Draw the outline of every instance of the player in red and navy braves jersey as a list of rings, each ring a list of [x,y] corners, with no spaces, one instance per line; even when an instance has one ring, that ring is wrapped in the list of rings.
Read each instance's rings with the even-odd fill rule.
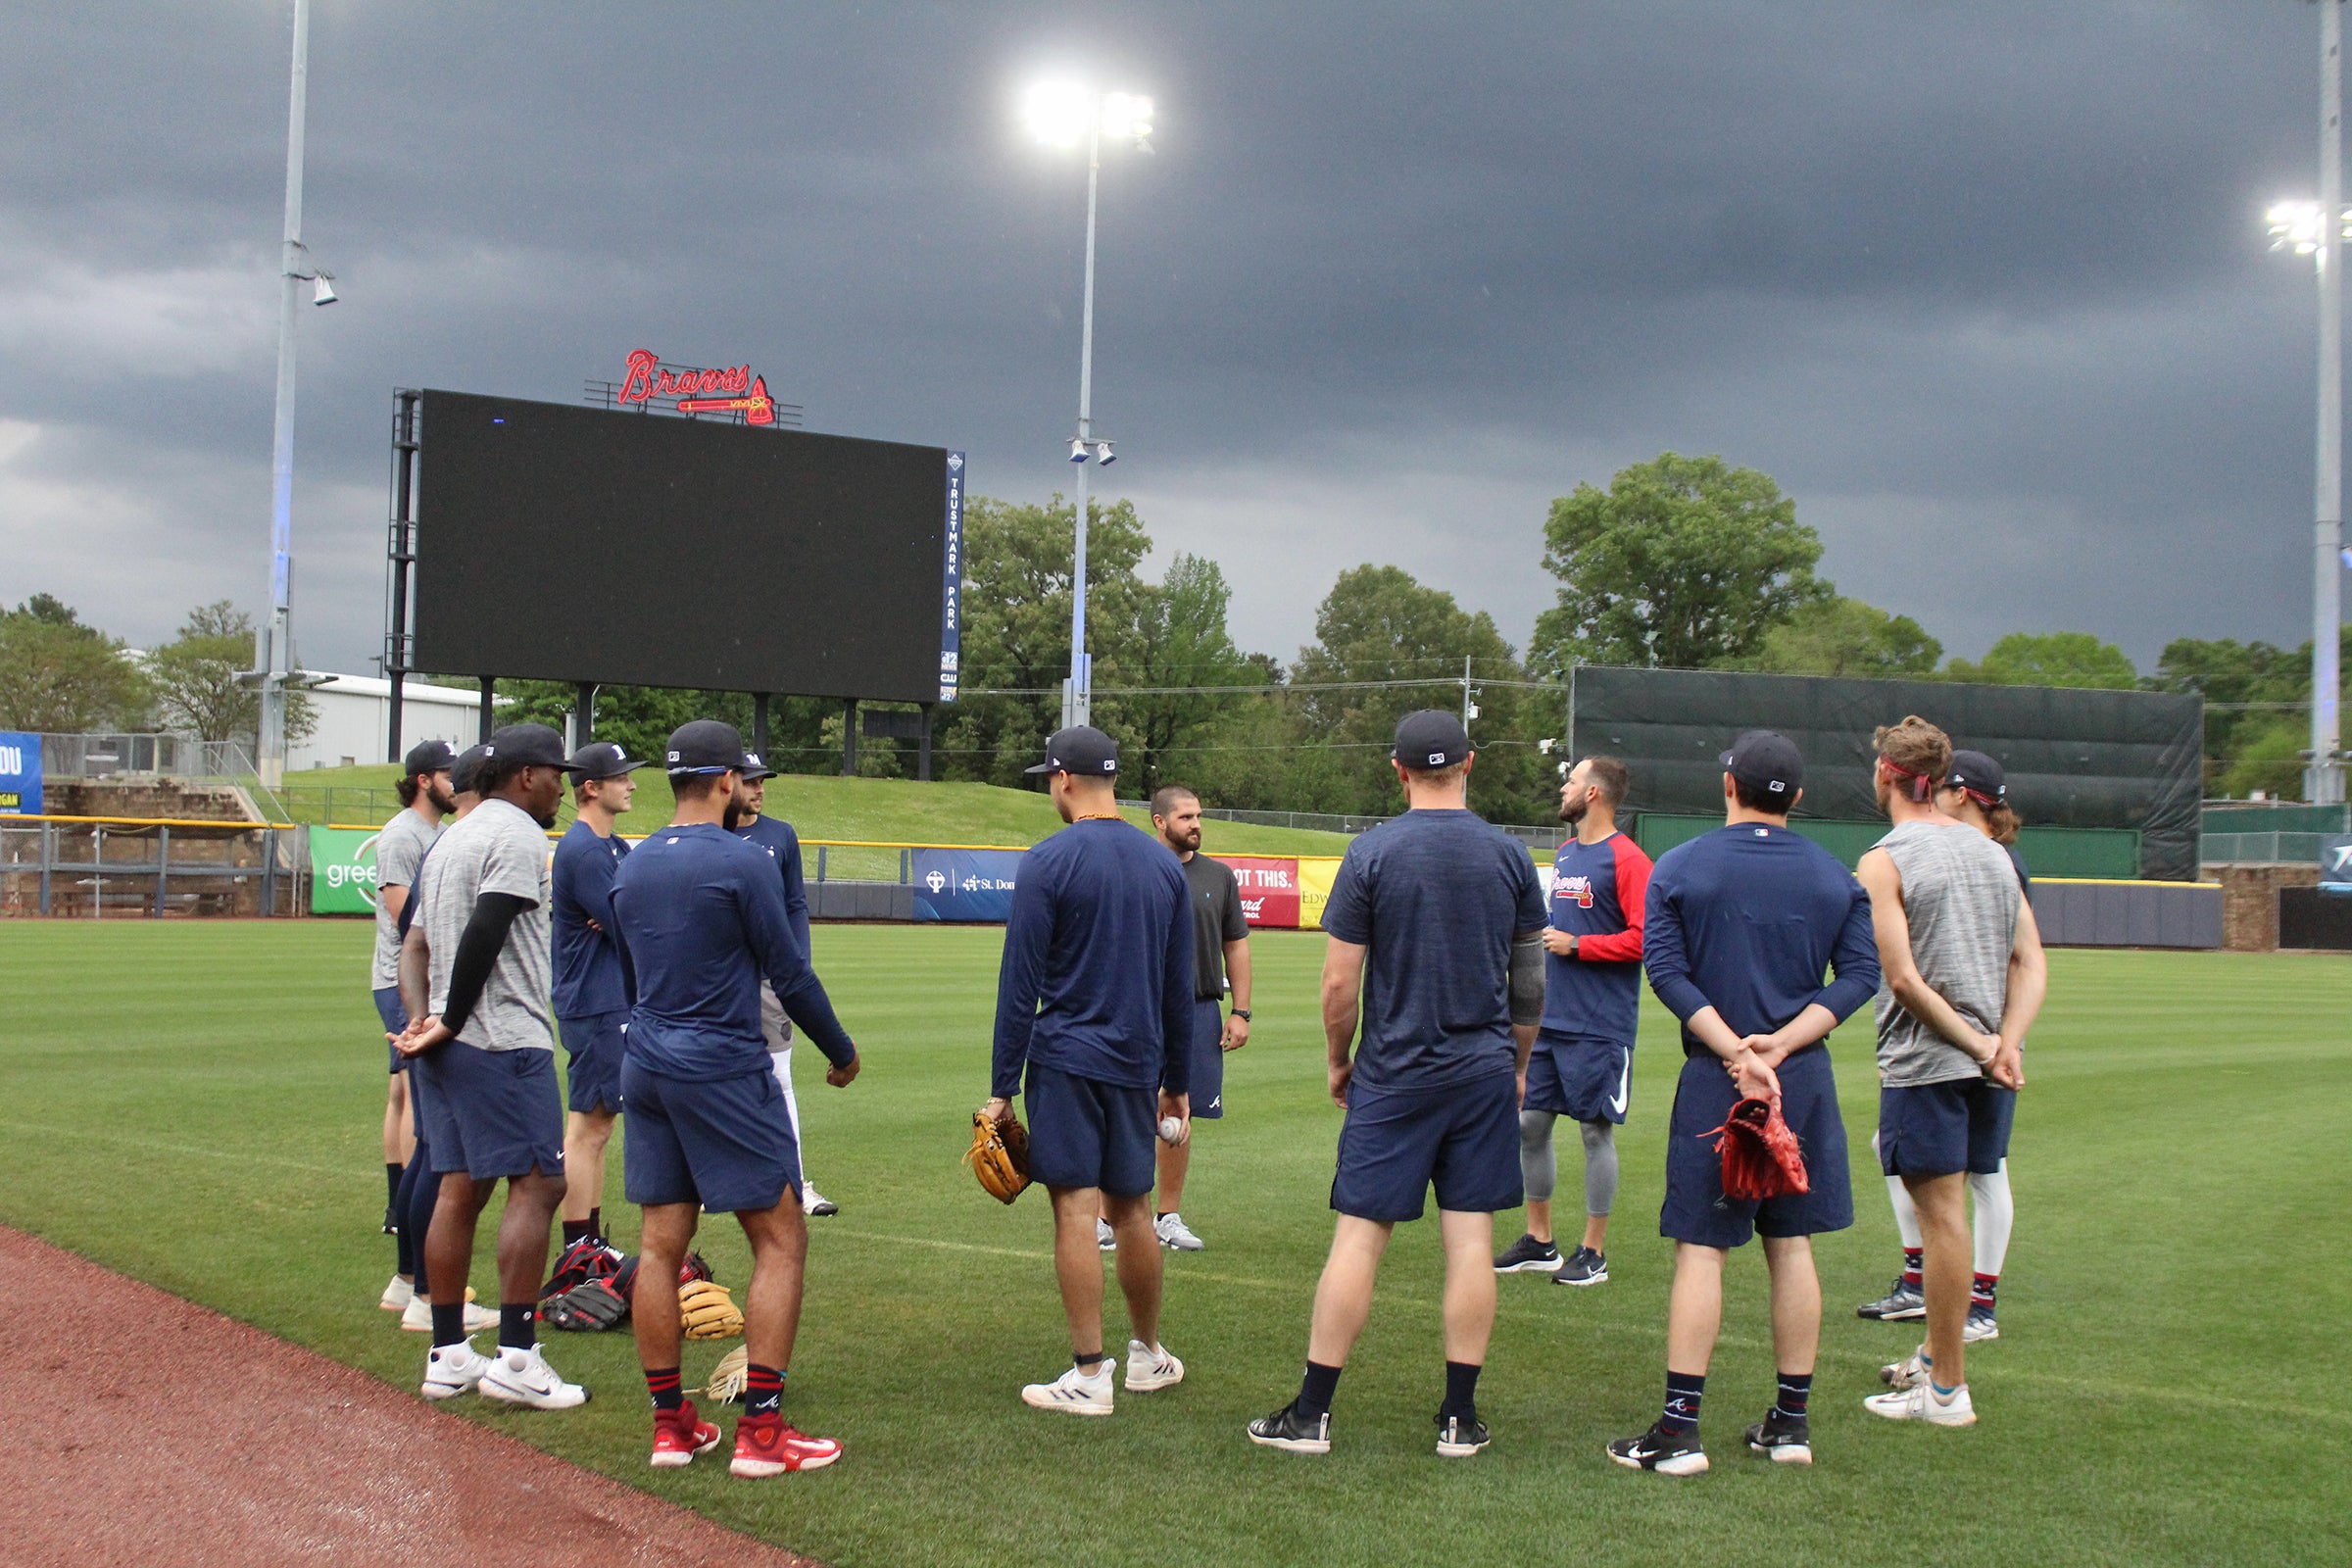
[[[1519,1119],[1520,1154],[1528,1216],[1527,1232],[1495,1259],[1496,1272],[1548,1272],[1559,1285],[1592,1286],[1606,1281],[1605,1235],[1620,1174],[1613,1128],[1625,1120],[1638,1014],[1645,896],[1652,862],[1616,825],[1614,816],[1630,786],[1629,770],[1618,760],[1595,756],[1578,762],[1562,785],[1560,815],[1576,835],[1557,850],[1549,903],[1544,1019],[1527,1070]],[[1579,1122],[1585,1156],[1586,1224],[1582,1242],[1564,1261],[1553,1240],[1550,1208],[1557,1174],[1552,1128],[1561,1114]]]

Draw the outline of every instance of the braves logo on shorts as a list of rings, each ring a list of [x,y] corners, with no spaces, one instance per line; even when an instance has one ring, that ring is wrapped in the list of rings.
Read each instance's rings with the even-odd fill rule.
[[[1594,894],[1590,878],[1584,875],[1573,875],[1560,880],[1555,889],[1555,898],[1574,901],[1580,907],[1590,909],[1594,906]]]

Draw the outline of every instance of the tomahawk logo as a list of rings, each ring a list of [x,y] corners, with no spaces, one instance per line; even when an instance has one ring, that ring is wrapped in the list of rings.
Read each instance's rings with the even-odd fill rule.
[[[1594,894],[1589,876],[1575,874],[1558,882],[1554,898],[1575,902],[1580,907],[1590,909],[1594,905]]]

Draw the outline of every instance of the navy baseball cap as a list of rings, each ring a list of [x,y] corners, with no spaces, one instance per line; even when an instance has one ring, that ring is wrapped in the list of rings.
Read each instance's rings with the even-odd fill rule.
[[[759,752],[747,750],[742,755],[742,777],[748,782],[775,776],[776,770],[766,765]]]
[[[1984,753],[1963,750],[1953,752],[1951,766],[1942,786],[1948,788],[1962,788],[1988,804],[2005,798],[2005,773],[1999,762]]]
[[[1792,801],[1802,782],[1804,760],[1795,745],[1780,734],[1766,730],[1751,730],[1740,735],[1733,747],[1720,756],[1720,763],[1739,783],[1784,803]]]
[[[404,761],[405,777],[413,778],[449,770],[455,760],[455,750],[447,741],[435,739],[419,742],[407,753]]]
[[[1391,758],[1411,770],[1426,771],[1444,768],[1460,762],[1472,753],[1470,742],[1459,716],[1446,710],[1421,710],[1402,716],[1396,728]]]
[[[1108,777],[1116,774],[1118,753],[1116,743],[1106,734],[1091,726],[1082,725],[1064,728],[1054,733],[1046,744],[1046,760],[1023,770],[1029,774],[1070,773],[1075,776]]]
[[[620,777],[646,765],[644,761],[627,758],[623,749],[616,744],[609,742],[591,742],[575,751],[566,761],[565,768],[580,782]]]
[[[484,760],[494,760],[509,765],[540,765],[561,768],[566,765],[562,737],[550,726],[533,723],[520,723],[502,727],[494,733],[484,748]]]
[[[670,775],[709,774],[745,769],[748,760],[739,730],[719,720],[698,719],[677,727],[665,745],[665,766]]]
[[[453,793],[473,793],[476,789],[478,771],[486,754],[486,748],[477,744],[457,755],[450,766]]]

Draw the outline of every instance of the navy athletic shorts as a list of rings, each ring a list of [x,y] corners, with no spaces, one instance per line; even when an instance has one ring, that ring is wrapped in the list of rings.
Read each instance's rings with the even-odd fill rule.
[[[387,1035],[397,1035],[405,1030],[409,1021],[400,998],[398,987],[374,988],[371,995]],[[404,1071],[409,1063],[387,1040],[389,1073],[395,1075]]]
[[[692,1202],[713,1212],[759,1211],[774,1207],[801,1187],[800,1152],[784,1107],[782,1090],[769,1066],[716,1080],[683,1080],[652,1072],[632,1059],[623,1063],[619,1087],[627,1104],[627,1135],[624,1147],[624,1194],[629,1201],[644,1206]]]
[[[1958,1173],[1990,1174],[1998,1170],[2007,1153],[2017,1093],[1981,1077],[1921,1086],[1882,1088],[1879,1136],[1882,1169],[1889,1176],[1932,1177]]]
[[[441,1173],[464,1172],[477,1181],[522,1176],[534,1171],[560,1178],[564,1175],[564,1117],[552,1051],[535,1049],[490,1052],[460,1041],[451,1041],[421,1057],[419,1078],[428,1092],[421,1098],[433,1169]]]
[[[1745,1244],[1753,1233],[1777,1239],[1827,1233],[1850,1227],[1853,1217],[1847,1150],[1829,1052],[1818,1044],[1790,1055],[1777,1069],[1783,1095],[1783,1115],[1799,1144],[1811,1191],[1758,1201],[1732,1200],[1723,1193],[1716,1133],[1740,1096],[1720,1059],[1708,1052],[1688,1057],[1680,1077],[1670,1123],[1665,1200],[1661,1209],[1660,1234],[1672,1240],[1728,1250]]]
[[[1607,1038],[1544,1030],[1540,1033],[1531,1054],[1524,1109],[1565,1115],[1581,1121],[1605,1121],[1621,1125],[1625,1121],[1629,1096],[1632,1048],[1628,1043]]]
[[[558,1018],[561,1036],[569,1055],[567,1074],[567,1107],[574,1112],[621,1112],[625,1105],[620,1087],[620,1072],[625,1037],[622,1030],[630,1015],[626,1009],[582,1016]]]
[[[1196,1000],[1193,1012],[1194,1044],[1190,1079],[1190,1115],[1196,1119],[1221,1119],[1224,1053],[1222,1045],[1224,1022],[1221,1006],[1217,1000]]]
[[[1027,1064],[1025,1095],[1031,1178],[1052,1188],[1095,1188],[1112,1197],[1129,1198],[1150,1193],[1154,1185],[1157,1090],[1115,1085],[1076,1075],[1033,1060]]]
[[[1524,1198],[1520,1163],[1515,1075],[1499,1075],[1436,1089],[1392,1091],[1351,1082],[1329,1205],[1342,1214],[1382,1222],[1417,1221],[1432,1184],[1441,1211],[1493,1212],[1519,1206]]]

